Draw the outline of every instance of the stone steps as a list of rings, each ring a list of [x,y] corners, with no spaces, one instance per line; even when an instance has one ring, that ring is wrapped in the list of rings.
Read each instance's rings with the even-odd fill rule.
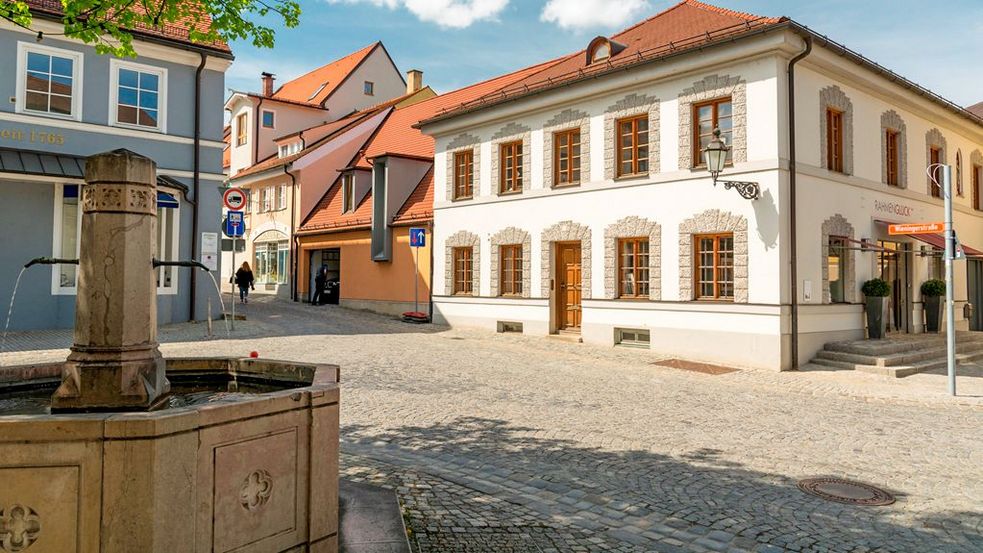
[[[812,363],[817,365],[846,370],[854,370],[898,378],[946,367],[946,350],[943,336],[899,338],[875,341],[834,342],[826,345],[822,351],[818,352]],[[957,333],[957,364],[983,360],[983,333]]]

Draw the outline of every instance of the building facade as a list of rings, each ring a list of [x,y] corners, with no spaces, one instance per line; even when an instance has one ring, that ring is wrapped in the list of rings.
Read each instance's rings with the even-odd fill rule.
[[[0,299],[6,306],[22,265],[35,257],[77,258],[85,156],[123,147],[155,160],[158,167],[158,258],[168,260],[197,259],[201,253],[200,232],[218,231],[222,181],[222,111],[224,76],[233,56],[225,44],[193,44],[183,30],[135,32],[136,59],[120,59],[97,54],[92,47],[58,36],[63,32],[58,15],[41,9],[35,12],[35,26],[46,34],[39,42],[36,33],[0,21],[0,70],[9,76],[0,83],[1,95],[12,100],[0,106],[0,228],[6,237],[0,257]],[[73,265],[31,267],[21,280],[10,329],[71,327],[74,322],[76,273]],[[207,302],[219,303],[209,277],[178,268],[159,268],[158,273],[158,317],[161,324],[206,317]]]
[[[891,323],[897,332],[922,332],[920,283],[939,274],[939,236],[887,236],[887,223],[942,220],[942,201],[929,184],[926,168],[933,162],[952,164],[956,191],[956,228],[972,259],[955,263],[958,328],[981,328],[962,316],[965,303],[983,304],[983,283],[969,278],[983,264],[983,214],[978,184],[983,175],[983,120],[786,19],[755,17],[687,0],[613,37],[597,37],[582,51],[550,63],[509,88],[448,110],[422,123],[422,129],[436,139],[434,321],[531,334],[570,334],[590,343],[644,347],[692,359],[784,370],[808,361],[825,342],[864,337],[861,283],[876,276],[887,279],[894,289]],[[716,127],[730,149],[728,166],[719,179],[757,183],[761,196],[751,201],[713,181],[701,156]],[[790,96],[790,65],[796,57],[793,92]]]

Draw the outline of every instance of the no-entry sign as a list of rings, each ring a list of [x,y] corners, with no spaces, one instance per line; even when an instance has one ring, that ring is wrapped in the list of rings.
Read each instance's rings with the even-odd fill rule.
[[[916,223],[894,224],[889,225],[888,230],[890,235],[930,234],[936,234],[944,232],[945,227],[943,222],[934,222],[932,223]]]
[[[246,201],[246,192],[240,188],[228,188],[223,195],[223,201],[225,206],[230,210],[237,211],[244,208]]]

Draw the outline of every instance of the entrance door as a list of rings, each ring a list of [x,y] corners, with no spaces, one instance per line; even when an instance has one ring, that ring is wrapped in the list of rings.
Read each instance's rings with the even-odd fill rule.
[[[891,304],[888,330],[894,332],[911,332],[911,271],[910,246],[904,243],[885,241],[879,241],[878,245],[883,249],[878,253],[878,260],[880,271],[880,278],[886,281],[891,287]]]
[[[969,322],[970,330],[979,331],[983,331],[983,260],[967,260],[968,274],[968,289],[969,295],[968,300],[974,306],[972,317]]]
[[[557,305],[557,328],[561,331],[579,331],[581,326],[581,301],[582,291],[581,268],[581,245],[577,243],[561,243],[556,246],[557,256],[556,273],[558,286],[556,299]]]

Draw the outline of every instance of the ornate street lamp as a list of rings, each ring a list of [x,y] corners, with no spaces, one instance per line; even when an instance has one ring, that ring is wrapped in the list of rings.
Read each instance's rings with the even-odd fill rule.
[[[706,166],[712,177],[714,186],[718,183],[718,178],[726,165],[728,154],[731,149],[720,136],[721,132],[719,128],[715,128],[713,132],[714,137],[703,151]],[[749,200],[754,200],[760,198],[760,187],[756,182],[740,181],[719,181],[724,184],[725,189],[735,188],[742,197]]]

